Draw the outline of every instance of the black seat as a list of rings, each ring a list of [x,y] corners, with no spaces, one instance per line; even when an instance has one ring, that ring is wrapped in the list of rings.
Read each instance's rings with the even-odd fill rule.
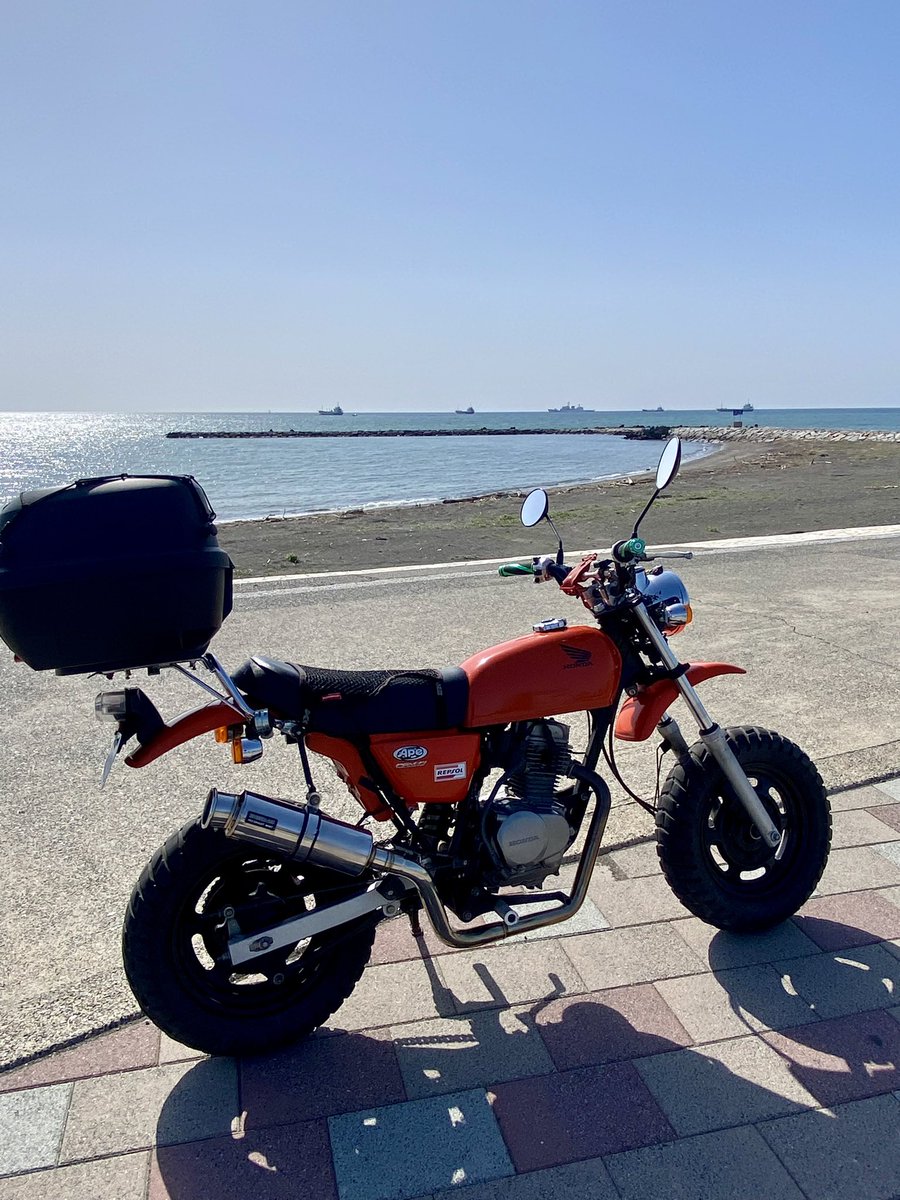
[[[456,728],[464,723],[468,701],[468,677],[459,667],[442,670],[385,670],[349,671],[303,666],[256,656],[244,663],[233,675],[234,682],[254,707],[266,708],[284,719],[302,720],[308,712],[308,730],[345,738],[377,733],[397,733]]]

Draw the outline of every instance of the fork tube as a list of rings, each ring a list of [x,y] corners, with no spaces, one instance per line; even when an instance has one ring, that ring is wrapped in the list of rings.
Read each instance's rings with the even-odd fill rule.
[[[777,848],[781,840],[781,833],[774,824],[728,743],[723,730],[712,719],[689,680],[682,674],[676,678],[675,682],[697,722],[701,738],[718,764],[756,828],[771,847]],[[635,615],[666,667],[675,671],[681,664],[641,600],[632,607]]]

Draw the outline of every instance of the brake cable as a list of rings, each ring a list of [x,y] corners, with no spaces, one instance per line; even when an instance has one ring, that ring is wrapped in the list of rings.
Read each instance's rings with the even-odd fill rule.
[[[611,722],[608,731],[607,739],[603,744],[603,755],[614,777],[625,792],[643,808],[654,816],[656,812],[656,805],[655,800],[659,794],[659,781],[661,770],[661,755],[659,755],[657,763],[657,778],[656,797],[653,802],[647,800],[638,795],[624,781],[615,761],[613,737],[613,723]]]

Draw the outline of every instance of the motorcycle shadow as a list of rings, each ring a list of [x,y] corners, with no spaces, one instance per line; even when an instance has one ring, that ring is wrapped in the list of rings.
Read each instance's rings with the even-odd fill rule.
[[[889,1145],[898,1102],[888,1093],[900,1087],[900,1020],[887,1011],[900,997],[900,966],[871,933],[832,921],[804,918],[798,922],[817,945],[835,952],[747,966],[749,939],[716,933],[707,951],[712,974],[674,980],[682,997],[696,987],[694,1017],[678,1003],[684,1026],[662,999],[672,981],[566,996],[560,979],[549,974],[548,994],[537,1003],[510,1006],[490,972],[490,948],[474,964],[494,1007],[457,1004],[424,944],[421,949],[438,1013],[453,1013],[398,1030],[321,1033],[292,1050],[239,1062],[240,1100],[232,1128],[196,1141],[197,1113],[209,1110],[209,1061],[184,1074],[161,1109],[150,1193],[152,1200],[307,1196],[338,1200],[332,1153],[338,1141],[380,1123],[385,1147],[374,1156],[364,1190],[367,1199],[420,1196],[477,1176],[480,1133],[458,1137],[452,1168],[433,1168],[427,1159],[447,1142],[447,1111],[486,1090],[514,1171],[520,1173],[727,1129],[728,1155],[718,1161],[710,1138],[682,1144],[685,1160],[693,1162],[692,1199],[721,1195],[725,1179],[742,1194],[764,1194],[773,1170],[784,1175],[784,1194],[794,1194],[791,1175],[810,1196],[820,1193],[824,1172],[830,1195],[861,1195],[861,1178],[880,1195],[900,1192],[900,1163]]]

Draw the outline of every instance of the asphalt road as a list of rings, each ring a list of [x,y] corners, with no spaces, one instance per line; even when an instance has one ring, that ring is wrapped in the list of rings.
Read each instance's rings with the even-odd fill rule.
[[[296,755],[281,743],[270,743],[262,762],[241,769],[209,735],[140,771],[118,765],[104,791],[97,790],[108,730],[92,717],[97,680],[36,674],[1,654],[0,685],[8,701],[0,764],[4,858],[0,943],[4,966],[0,1018],[0,1063],[10,1062],[114,1022],[136,1010],[118,961],[121,918],[133,883],[151,852],[175,827],[198,814],[209,786],[297,796],[302,785]],[[708,550],[678,567],[691,591],[696,621],[675,646],[687,658],[731,661],[748,668],[748,676],[719,679],[702,686],[706,703],[721,724],[757,724],[777,729],[808,750],[832,789],[900,772],[900,666],[897,629],[900,612],[900,536],[736,551]],[[548,585],[536,587],[527,579],[499,579],[490,565],[387,572],[241,584],[233,613],[211,648],[232,668],[252,652],[339,668],[453,665],[479,649],[526,631],[539,619],[563,614],[575,623],[587,618],[580,606]],[[202,701],[200,691],[171,674],[141,682],[168,716]],[[606,840],[614,843],[650,833],[650,819],[632,804],[616,803]],[[623,748],[620,763],[629,778],[649,787],[654,752],[649,744]],[[347,817],[354,811],[327,764],[320,761],[318,777],[329,812]],[[573,743],[583,739],[583,725],[573,721]]]

